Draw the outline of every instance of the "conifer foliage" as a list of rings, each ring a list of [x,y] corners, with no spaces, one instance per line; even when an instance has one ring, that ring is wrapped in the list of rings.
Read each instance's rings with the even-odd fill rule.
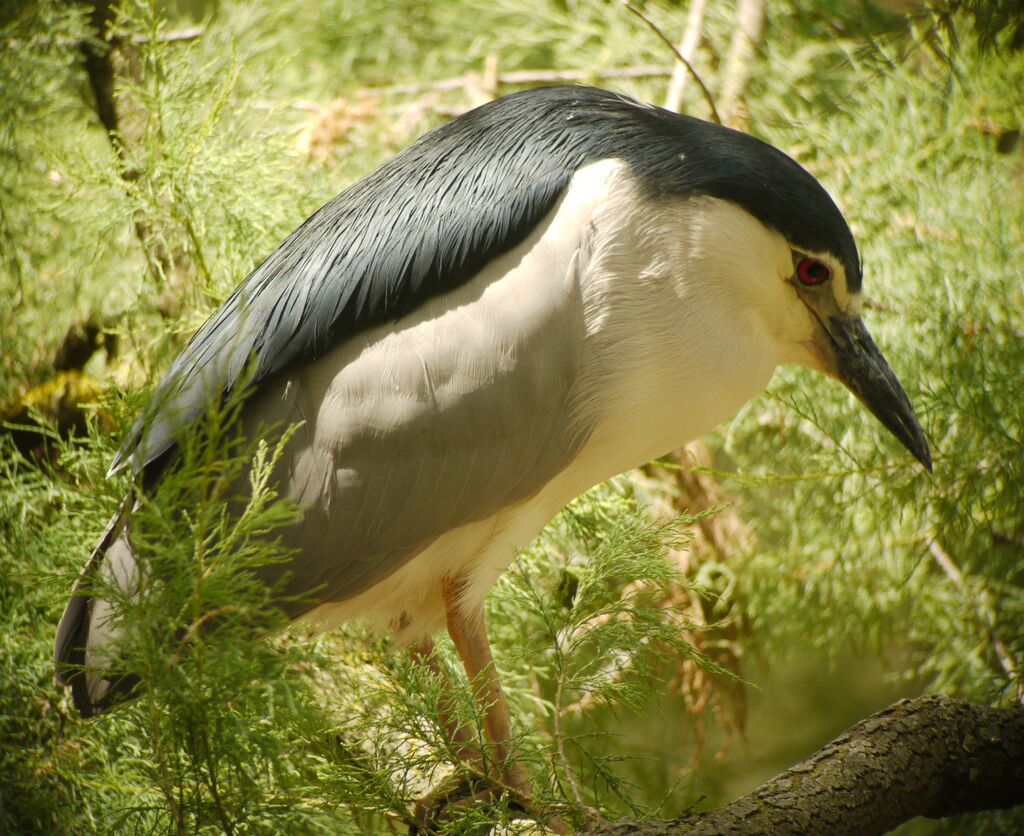
[[[138,678],[134,700],[97,719],[81,720],[53,683],[52,634],[71,586],[99,535],[133,487],[127,477],[104,477],[119,438],[182,343],[262,257],[319,205],[445,118],[524,84],[584,80],[661,103],[673,60],[663,43],[622,7],[596,2],[326,0],[300,4],[41,0],[0,9],[0,631],[0,833],[371,833],[407,831],[414,801],[440,781],[474,777],[442,730],[442,711],[479,730],[481,722],[453,649],[440,640],[442,677],[351,626],[321,637],[287,626],[257,570],[286,558],[274,534],[293,517],[269,476],[282,442],[232,443],[238,403],[222,404],[182,446],[181,461],[155,493],[137,494],[132,538],[145,561],[138,594],[120,599],[127,636],[118,671]],[[790,2],[772,3],[733,119],[791,154],[824,182],[851,221],[865,261],[866,318],[920,413],[935,454],[935,475],[924,474],[840,388],[799,370],[780,371],[768,393],[707,439],[702,455],[680,454],[599,487],[569,506],[507,572],[487,603],[489,623],[514,713],[515,754],[533,774],[538,809],[579,827],[599,816],[666,817],[726,802],[820,748],[830,736],[898,696],[937,692],[995,706],[1018,703],[1024,693],[1024,337],[1019,314],[1024,308],[1024,70],[1019,3]],[[715,96],[735,25],[733,2],[707,2],[691,64]],[[456,811],[444,826],[459,833],[517,818],[513,798]],[[673,38],[685,30],[688,6],[651,1],[641,11]],[[1024,820],[1015,812],[977,814],[969,826],[1019,830]],[[251,467],[251,499],[239,504],[226,489]],[[683,108],[707,117],[706,99],[690,84]]]

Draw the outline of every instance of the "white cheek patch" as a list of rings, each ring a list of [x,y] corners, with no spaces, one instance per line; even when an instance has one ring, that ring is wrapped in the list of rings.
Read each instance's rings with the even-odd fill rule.
[[[860,316],[863,304],[863,297],[860,291],[849,295],[847,306],[845,309],[845,313],[852,317]]]
[[[840,265],[832,265],[833,274],[832,287],[836,305],[843,314],[853,317],[859,315],[862,305],[862,295],[859,291],[851,292],[848,287],[846,274]]]

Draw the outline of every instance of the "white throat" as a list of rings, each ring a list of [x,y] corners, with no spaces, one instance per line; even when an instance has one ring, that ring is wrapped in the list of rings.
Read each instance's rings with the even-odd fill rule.
[[[774,264],[779,257],[779,240],[741,209],[725,201],[706,197],[655,201],[642,194],[623,163],[607,161],[580,171],[566,200],[602,192],[590,220],[590,234],[579,253],[575,268],[584,304],[587,339],[586,366],[579,382],[579,412],[593,421],[594,430],[579,460],[585,471],[593,468],[595,482],[664,454],[708,432],[765,389],[779,360],[774,337],[741,297],[737,279],[754,264]]]

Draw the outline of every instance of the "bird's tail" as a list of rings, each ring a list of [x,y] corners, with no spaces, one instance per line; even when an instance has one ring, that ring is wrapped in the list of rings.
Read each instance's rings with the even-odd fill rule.
[[[75,708],[86,717],[102,712],[130,695],[136,683],[135,677],[110,674],[108,670],[114,658],[121,630],[112,604],[91,594],[98,583],[114,585],[127,595],[135,594],[138,584],[138,562],[128,539],[126,523],[132,502],[128,497],[111,521],[74,586],[71,598],[58,625],[55,641],[55,674],[58,685],[70,687]]]

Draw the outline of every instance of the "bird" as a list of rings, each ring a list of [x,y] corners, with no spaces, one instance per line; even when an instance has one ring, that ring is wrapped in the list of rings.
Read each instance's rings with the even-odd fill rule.
[[[842,213],[822,185],[792,158],[759,138],[599,88],[581,85],[534,88],[488,102],[432,130],[316,211],[251,272],[188,342],[128,431],[107,475],[130,472],[135,491],[151,492],[178,461],[182,434],[200,426],[210,407],[245,389],[239,433],[270,425],[295,427],[272,477],[298,515],[280,534],[291,558],[260,571],[283,585],[280,605],[290,619],[326,628],[358,620],[420,654],[430,654],[433,635],[446,628],[481,701],[487,740],[508,756],[510,720],[486,634],[483,600],[502,572],[567,503],[596,484],[673,450],[713,429],[765,389],[779,365],[801,365],[841,381],[929,471],[930,448],[908,397],[863,323],[862,267],[855,239]],[[90,593],[90,580],[101,576],[133,595],[145,555],[136,554],[129,537],[134,504],[127,500],[107,528],[76,584],[54,639],[56,678],[85,717],[107,710],[126,690],[104,671],[122,630],[115,605]]]

